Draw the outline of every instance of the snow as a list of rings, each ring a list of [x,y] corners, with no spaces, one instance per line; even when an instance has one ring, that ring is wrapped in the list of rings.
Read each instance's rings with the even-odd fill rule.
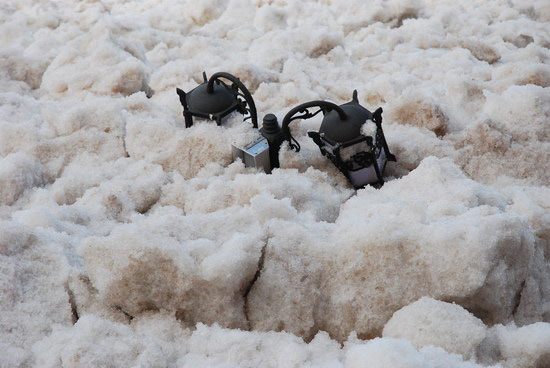
[[[386,324],[383,331],[383,336],[404,339],[410,341],[415,347],[420,348],[427,346],[438,346],[451,353],[460,354],[466,359],[473,358],[476,349],[486,336],[486,328],[482,321],[477,318],[459,305],[446,303],[426,297],[423,297],[417,301],[397,311]]]
[[[0,5],[0,367],[80,367],[115,366],[160,367],[462,367],[542,368],[550,365],[550,143],[550,7],[547,1],[511,1],[387,0],[359,1],[208,0],[191,2],[157,0],[145,2],[13,0]],[[260,117],[273,112],[280,120],[294,105],[311,100],[325,100],[340,104],[350,101],[356,88],[360,103],[372,111],[382,106],[386,140],[397,161],[388,163],[384,187],[354,190],[343,175],[322,155],[306,133],[319,128],[321,117],[291,123],[292,133],[303,149],[297,154],[284,144],[280,153],[281,168],[269,175],[231,160],[231,143],[249,143],[258,133],[236,113],[221,125],[198,119],[186,129],[175,87],[188,91],[202,81],[202,72],[227,71],[239,77],[253,95]],[[371,123],[363,133],[373,135]]]

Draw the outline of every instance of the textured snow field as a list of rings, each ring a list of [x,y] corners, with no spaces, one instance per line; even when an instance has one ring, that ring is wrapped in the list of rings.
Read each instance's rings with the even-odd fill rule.
[[[550,3],[546,1],[331,0],[79,1],[3,0],[0,5],[0,367],[222,367],[471,368],[485,366],[509,368],[550,368]],[[302,149],[298,154],[282,147],[281,168],[269,176],[231,160],[231,142],[249,140],[255,131],[236,114],[220,127],[204,120],[185,130],[176,87],[189,90],[202,80],[203,69],[209,75],[222,70],[239,76],[253,94],[260,117],[270,112],[281,118],[293,106],[316,98],[344,104],[357,88],[360,102],[371,110],[383,106],[385,137],[398,161],[387,165],[388,182],[380,189],[354,190],[305,134],[319,126],[321,117],[292,124]]]

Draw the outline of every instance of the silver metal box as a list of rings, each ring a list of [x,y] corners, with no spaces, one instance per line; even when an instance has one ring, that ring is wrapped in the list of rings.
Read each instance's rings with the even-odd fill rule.
[[[240,146],[235,144],[232,145],[232,154],[234,160],[238,158],[242,160],[246,167],[255,167],[264,170],[267,174],[271,173],[268,141],[265,138],[261,137],[256,140],[244,146]]]

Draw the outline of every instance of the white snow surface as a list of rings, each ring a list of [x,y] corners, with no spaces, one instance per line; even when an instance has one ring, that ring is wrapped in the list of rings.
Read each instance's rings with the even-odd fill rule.
[[[294,367],[399,368],[550,367],[550,4],[547,0],[472,0],[460,2],[445,0],[203,0],[199,1],[41,0],[10,0],[0,3],[0,367]],[[281,119],[294,105],[312,100],[325,100],[340,104],[350,101],[355,88],[361,103],[371,111],[383,106],[385,138],[398,161],[387,163],[385,186],[355,190],[323,155],[305,133],[319,128],[321,117],[292,123],[292,132],[303,148],[298,154],[283,145],[280,154],[281,168],[268,175],[231,160],[231,143],[248,143],[257,133],[235,113],[220,126],[202,119],[186,130],[176,88],[188,91],[202,81],[202,73],[229,72],[239,77],[252,93],[261,118],[269,112]]]

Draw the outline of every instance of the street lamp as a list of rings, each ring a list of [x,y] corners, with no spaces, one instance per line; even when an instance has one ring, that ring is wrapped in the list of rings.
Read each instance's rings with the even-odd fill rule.
[[[373,113],[360,105],[355,90],[351,101],[340,106],[324,101],[313,101],[302,104],[291,109],[285,116],[282,123],[283,133],[291,148],[297,152],[300,150],[300,146],[290,133],[289,124],[293,121],[299,119],[309,119],[321,112],[325,115],[318,132],[311,131],[307,133],[319,147],[322,154],[331,160],[334,165],[345,175],[355,188],[360,188],[370,184],[384,184],[383,173],[388,161],[396,161],[395,156],[390,153],[382,128],[382,108],[380,107]],[[308,108],[319,107],[318,111],[311,113]]]
[[[204,82],[192,90],[187,93],[180,89],[176,88],[177,93],[184,110],[183,114],[186,128],[193,126],[193,116],[216,121],[217,125],[221,125],[222,119],[234,111],[237,111],[244,115],[249,115],[244,120],[251,119],[252,125],[257,129],[257,114],[255,105],[252,97],[249,91],[237,77],[225,72],[214,73],[209,80],[203,71],[203,76]],[[220,79],[223,78],[228,80],[233,83],[229,85]]]
[[[246,166],[261,168],[267,173],[279,166],[279,151],[282,144],[286,139],[291,150],[300,152],[300,145],[290,133],[289,124],[295,120],[311,118],[322,112],[324,116],[319,131],[311,131],[307,133],[318,146],[321,152],[325,156],[342,172],[355,188],[384,183],[383,175],[387,162],[397,160],[390,152],[382,128],[382,107],[372,113],[358,103],[357,91],[354,91],[352,101],[339,106],[330,102],[317,100],[304,103],[293,108],[285,115],[280,127],[274,114],[266,114],[257,139],[246,145],[233,145],[233,157],[242,159]],[[178,88],[177,92],[183,107],[186,127],[192,126],[192,116],[215,120],[220,126],[222,118],[235,110],[247,116],[244,120],[251,119],[253,126],[257,129],[257,114],[254,102],[249,92],[239,79],[230,74],[222,72],[214,74],[208,81],[203,72],[204,83],[187,93]],[[233,84],[227,85],[220,78],[228,79]],[[320,108],[312,112],[311,108]]]

